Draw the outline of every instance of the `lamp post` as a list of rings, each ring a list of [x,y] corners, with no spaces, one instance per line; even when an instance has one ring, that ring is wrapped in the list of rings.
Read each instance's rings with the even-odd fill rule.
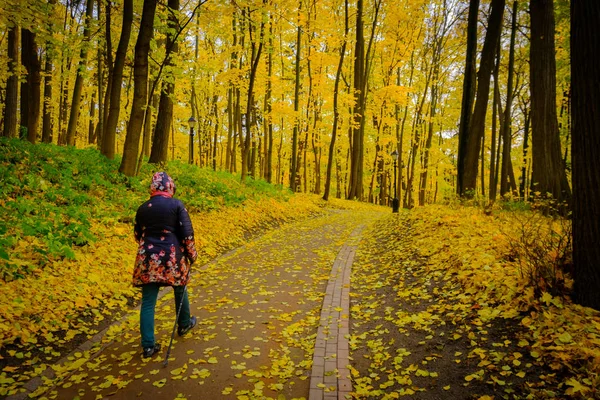
[[[196,122],[195,118],[193,116],[189,118],[188,123],[188,124],[190,128],[190,137],[189,152],[190,154],[189,163],[192,164],[194,163],[194,129]]]
[[[397,186],[396,188],[397,180],[397,161],[399,154],[397,150],[394,150],[391,154],[391,156],[394,162],[394,186],[393,184],[394,197],[392,201],[392,205],[393,213],[398,213],[399,209],[399,200],[397,196]]]

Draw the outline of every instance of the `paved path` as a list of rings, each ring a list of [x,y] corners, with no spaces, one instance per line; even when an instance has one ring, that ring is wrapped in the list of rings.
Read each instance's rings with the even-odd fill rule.
[[[112,328],[100,343],[88,343],[69,356],[67,365],[56,367],[57,380],[40,379],[30,384],[28,389],[49,398],[68,399],[120,399],[145,398],[151,395],[153,399],[307,399],[311,400],[344,399],[351,393],[348,343],[345,337],[349,332],[349,302],[351,265],[362,230],[384,214],[371,212],[337,211],[331,214],[278,229],[200,268],[194,275],[189,287],[192,313],[198,317],[198,326],[184,338],[176,337],[167,369],[162,367],[174,319],[174,306],[170,288],[157,306],[156,337],[164,346],[161,354],[150,359],[141,359],[140,354],[137,312]],[[102,350],[92,355],[93,348]],[[25,393],[12,398],[23,398]]]

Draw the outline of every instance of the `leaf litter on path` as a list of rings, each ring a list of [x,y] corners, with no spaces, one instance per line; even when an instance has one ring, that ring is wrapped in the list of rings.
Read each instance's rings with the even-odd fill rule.
[[[139,316],[132,316],[130,324],[107,349],[94,359],[83,361],[78,369],[44,394],[49,398],[70,398],[93,399],[106,397],[128,399],[151,393],[156,399],[195,398],[201,393],[212,399],[225,398],[250,399],[298,399],[307,397],[313,350],[322,299],[332,265],[340,246],[357,225],[375,221],[382,213],[352,210],[334,212],[272,231],[243,247],[195,272],[189,287],[192,314],[198,316],[198,324],[185,338],[175,337],[168,368],[161,368],[164,353],[149,359],[141,359],[137,329]],[[172,295],[168,294],[157,306],[156,323],[156,338],[166,347],[175,315]],[[44,389],[56,383],[50,381]]]

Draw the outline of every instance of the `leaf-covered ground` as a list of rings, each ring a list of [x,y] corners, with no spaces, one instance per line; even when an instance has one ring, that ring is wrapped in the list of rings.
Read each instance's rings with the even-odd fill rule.
[[[354,226],[366,224],[352,270],[350,322],[351,369],[355,398],[488,399],[600,398],[600,313],[572,304],[567,297],[570,281],[557,267],[565,255],[552,241],[569,235],[555,221],[521,210],[506,211],[457,206],[432,206],[391,214],[389,209],[336,200],[325,203],[316,196],[297,195],[257,180],[241,184],[236,177],[175,163],[167,166],[180,188],[178,193],[191,211],[201,256],[199,266],[233,248],[243,246],[198,270],[189,289],[200,323],[189,337],[177,339],[168,368],[161,369],[161,356],[144,362],[140,357],[137,313],[132,308],[139,300],[139,292],[129,285],[135,245],[131,234],[134,210],[147,195],[146,182],[117,175],[118,160],[107,161],[94,151],[0,140],[0,279],[0,398],[36,389],[33,398],[134,398],[154,394],[155,398],[306,399],[319,310],[332,261]],[[174,321],[171,293],[167,293],[157,309],[158,336],[165,347]],[[536,287],[527,282],[528,268],[549,264],[558,287],[543,273]]]
[[[431,206],[381,220],[365,237],[353,266],[352,297],[352,330],[351,341],[356,398],[390,399],[405,396],[418,399],[445,399],[600,398],[600,314],[572,304],[566,300],[543,293],[540,300],[533,298],[533,288],[524,286],[517,263],[510,261],[510,237],[500,232],[513,232],[520,227],[512,214],[499,212],[494,216],[485,216],[481,209],[440,207]]]
[[[110,345],[95,358],[92,351],[76,353],[66,365],[53,368],[57,378],[45,382],[34,395],[62,399],[79,398],[92,399],[111,398],[128,399],[151,394],[156,399],[193,398],[222,398],[255,399],[274,398],[299,399],[307,397],[312,357],[323,297],[333,262],[339,250],[356,226],[371,223],[384,214],[382,209],[362,212],[359,207],[352,211],[331,211],[326,215],[291,224],[271,232],[216,260],[195,273],[189,286],[192,312],[199,320],[198,326],[186,338],[176,338],[167,369],[162,367],[166,350],[149,360],[141,360],[137,327],[140,318],[136,313],[114,328],[105,340]],[[157,337],[163,346],[167,346],[174,319],[174,304],[168,288],[168,293],[157,307]]]

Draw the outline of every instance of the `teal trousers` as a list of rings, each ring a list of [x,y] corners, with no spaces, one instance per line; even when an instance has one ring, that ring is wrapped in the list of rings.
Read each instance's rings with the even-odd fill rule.
[[[155,343],[154,327],[155,323],[155,309],[158,293],[161,286],[155,283],[151,283],[142,286],[142,299],[140,313],[140,322],[141,344],[142,348],[146,348],[153,347]],[[175,302],[176,312],[179,312],[179,306],[182,306],[177,323],[178,327],[187,327],[190,323],[190,312],[188,296],[184,286],[173,286]]]

